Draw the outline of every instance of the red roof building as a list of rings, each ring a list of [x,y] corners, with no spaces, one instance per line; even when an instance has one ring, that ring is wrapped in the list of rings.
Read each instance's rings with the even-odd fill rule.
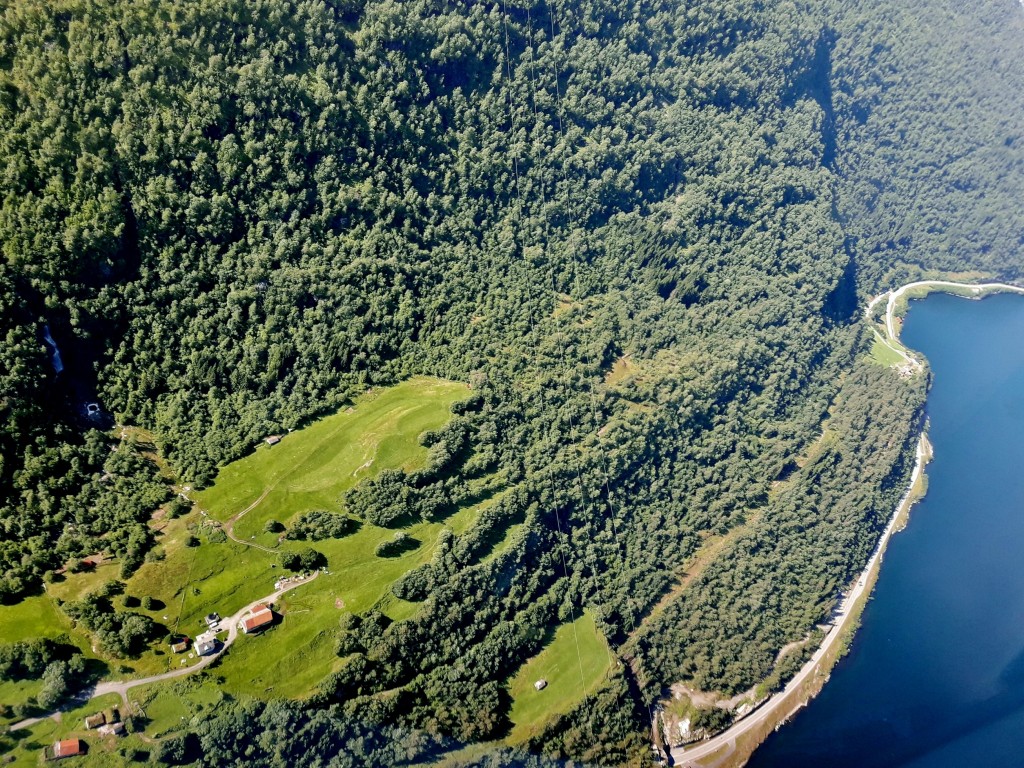
[[[274,618],[271,610],[266,605],[260,604],[253,608],[250,616],[243,619],[240,623],[243,633],[250,634],[264,629],[272,623]]]
[[[78,739],[69,739],[56,742],[53,747],[53,753],[54,759],[59,759],[76,756],[80,756],[85,754],[84,744]]]

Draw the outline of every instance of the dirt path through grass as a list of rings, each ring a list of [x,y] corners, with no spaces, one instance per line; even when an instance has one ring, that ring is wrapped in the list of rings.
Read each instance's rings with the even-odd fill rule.
[[[235,641],[239,634],[238,625],[244,615],[256,605],[262,603],[270,605],[278,601],[284,594],[317,578],[319,571],[303,578],[298,578],[267,596],[253,601],[222,622],[226,621],[228,636],[214,653],[201,659],[197,664],[167,671],[163,673],[143,678],[121,681],[105,681],[81,692],[57,710],[35,718],[30,718],[11,725],[9,730],[28,728],[48,718],[59,717],[59,712],[72,709],[93,698],[109,694],[118,694],[127,707],[128,701],[127,694],[130,689],[149,684],[192,674],[205,668],[221,657],[224,653]]]
[[[237,543],[260,550],[273,555],[276,554],[275,550],[257,543],[241,539],[234,534],[234,524],[249,512],[256,508],[276,487],[276,483],[263,490],[265,491],[253,502],[247,507],[229,518],[224,524],[224,530],[229,539]],[[210,520],[214,520],[195,500],[191,499],[202,516]]]
[[[225,526],[225,530],[228,537],[235,542],[248,546],[256,548],[269,553],[274,554],[274,550],[259,544],[241,539],[236,536],[234,532],[234,526],[237,521],[261,504],[264,499],[273,491],[277,484],[274,483],[263,491],[263,492],[257,499],[244,509],[237,513],[226,521]]]

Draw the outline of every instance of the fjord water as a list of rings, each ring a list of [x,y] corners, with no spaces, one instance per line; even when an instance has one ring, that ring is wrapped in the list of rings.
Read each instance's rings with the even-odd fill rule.
[[[934,375],[927,405],[935,457],[928,469],[929,486],[926,498],[912,509],[910,525],[890,541],[875,591],[848,655],[837,666],[822,692],[794,720],[771,736],[749,761],[753,768],[900,766],[927,768],[1024,766],[1024,296],[998,295],[977,302],[935,293],[912,304],[901,338],[908,346],[927,355]]]

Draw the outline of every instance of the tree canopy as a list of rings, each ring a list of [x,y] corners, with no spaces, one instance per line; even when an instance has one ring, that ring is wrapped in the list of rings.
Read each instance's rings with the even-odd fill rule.
[[[441,539],[432,560],[394,585],[394,596],[423,603],[414,618],[390,623],[373,611],[332,632],[342,661],[309,702],[241,703],[191,729],[209,765],[288,765],[317,742],[336,764],[405,764],[508,732],[508,678],[543,646],[546,631],[591,609],[622,665],[602,689],[535,737],[527,747],[559,758],[614,763],[644,752],[647,709],[674,680],[734,694],[773,676],[780,648],[810,633],[867,559],[909,473],[927,383],[865,362],[864,297],[932,269],[1020,276],[1023,140],[1014,120],[1024,106],[1021,10],[1012,2],[839,3],[645,0],[463,2],[452,0],[15,1],[0,15],[0,601],[18,601],[69,559],[109,551],[130,575],[154,543],[148,519],[171,493],[152,457],[157,452],[180,481],[199,487],[267,435],[298,427],[373,387],[421,373],[468,382],[473,392],[445,429],[423,435],[430,463],[420,472],[387,471],[338,500],[346,515],[310,513],[284,535],[309,540],[346,536],[363,522],[390,527],[472,502],[471,483],[490,477],[504,491],[470,531]],[[92,595],[66,609],[116,653],[130,655],[154,630],[145,618]],[[723,552],[681,589],[682,565],[720,536]],[[168,762],[191,760],[194,740],[162,747]],[[511,751],[490,757],[491,765],[543,763]],[[323,558],[312,548],[285,566],[317,568]],[[513,522],[523,532],[493,557],[494,543]],[[398,536],[377,554],[395,557],[412,543]]]

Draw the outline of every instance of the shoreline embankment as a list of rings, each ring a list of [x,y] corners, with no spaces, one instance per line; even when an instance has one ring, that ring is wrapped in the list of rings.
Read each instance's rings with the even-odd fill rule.
[[[672,765],[696,768],[733,768],[744,765],[768,735],[788,721],[821,690],[857,628],[864,607],[877,580],[884,553],[892,534],[903,529],[907,523],[910,507],[925,494],[924,467],[931,458],[931,449],[925,430],[921,431],[917,440],[915,464],[905,494],[897,505],[868,562],[843,599],[830,630],[812,657],[787,684],[783,690],[769,697],[755,709],[720,733],[704,741],[670,749]],[[922,372],[925,365],[900,342],[896,322],[897,311],[903,298],[922,298],[933,292],[943,292],[969,299],[980,299],[1000,293],[1024,293],[1024,287],[1003,283],[968,283],[940,280],[923,280],[909,283],[874,297],[865,307],[864,316],[879,340],[903,358],[911,375]],[[881,301],[886,301],[883,326],[884,336],[872,321],[872,313]]]

